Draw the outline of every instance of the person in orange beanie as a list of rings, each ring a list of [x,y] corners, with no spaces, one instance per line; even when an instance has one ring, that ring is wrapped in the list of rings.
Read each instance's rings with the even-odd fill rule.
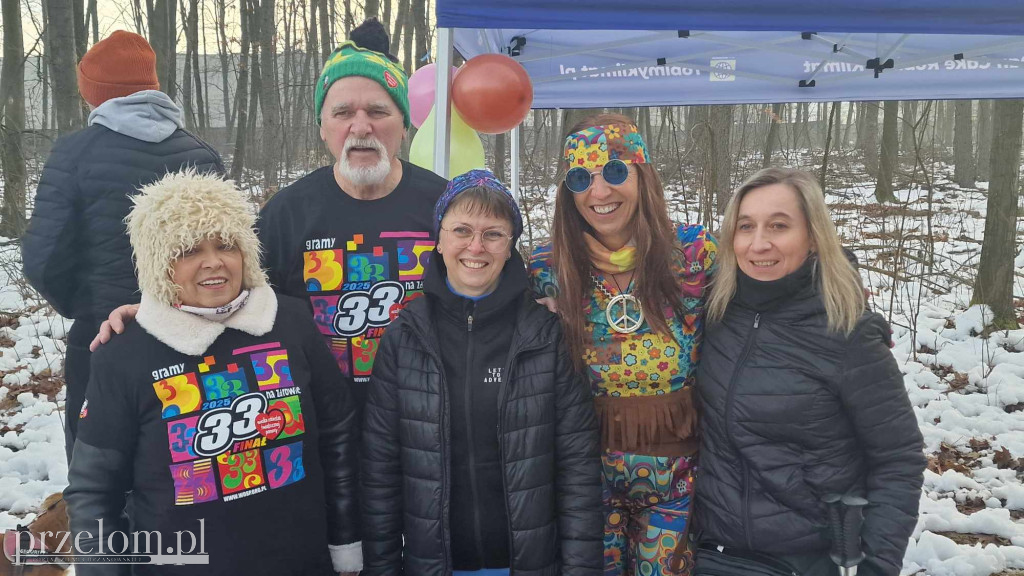
[[[92,108],[98,107],[111,98],[125,97],[140,91],[160,89],[156,68],[156,56],[150,44],[140,35],[118,29],[103,41],[97,43],[85,54],[77,68],[78,87],[82,96]]]
[[[87,411],[83,406],[90,365],[89,343],[110,311],[123,302],[139,302],[139,291],[131,256],[131,249],[123,221],[133,203],[128,197],[168,173],[192,166],[201,172],[225,172],[219,153],[202,140],[184,129],[183,113],[171,98],[159,90],[155,52],[144,38],[128,31],[116,31],[90,48],[77,67],[79,92],[91,108],[87,128],[60,138],[53,146],[39,182],[33,215],[21,246],[25,277],[62,316],[76,320],[69,332],[64,371],[66,383],[66,449],[70,461],[80,413]]]

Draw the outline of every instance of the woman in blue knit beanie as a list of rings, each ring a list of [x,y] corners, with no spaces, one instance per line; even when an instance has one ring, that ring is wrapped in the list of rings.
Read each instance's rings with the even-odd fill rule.
[[[573,370],[556,317],[530,297],[525,266],[515,245],[522,231],[522,216],[510,191],[488,171],[475,170],[454,178],[434,208],[438,240],[424,283],[424,296],[409,303],[386,331],[378,352],[365,408],[362,462],[364,574],[485,573],[601,575],[602,529],[598,426],[588,388]]]

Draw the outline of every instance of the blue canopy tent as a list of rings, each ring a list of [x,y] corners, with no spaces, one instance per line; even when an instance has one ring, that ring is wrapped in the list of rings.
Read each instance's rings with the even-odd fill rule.
[[[707,0],[635,0],[631,2],[592,0],[577,5],[546,0],[437,0],[438,49],[437,110],[448,110],[452,47],[468,59],[483,53],[505,53],[524,65],[534,85],[534,108],[568,108],[854,100],[987,98],[1024,97],[1024,3],[1020,0]],[[439,113],[435,136],[435,171],[446,176],[448,115]],[[513,188],[518,188],[518,132],[513,130]]]

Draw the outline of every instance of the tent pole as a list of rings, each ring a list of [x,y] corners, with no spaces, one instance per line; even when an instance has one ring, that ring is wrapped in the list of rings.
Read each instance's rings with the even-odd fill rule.
[[[514,127],[511,131],[510,159],[511,177],[511,190],[515,199],[519,202],[520,194],[520,148],[521,124]]]
[[[451,69],[453,58],[453,30],[449,28],[437,28],[438,37],[436,71],[435,120],[433,171],[443,178],[448,178],[449,166],[451,115],[450,95]]]

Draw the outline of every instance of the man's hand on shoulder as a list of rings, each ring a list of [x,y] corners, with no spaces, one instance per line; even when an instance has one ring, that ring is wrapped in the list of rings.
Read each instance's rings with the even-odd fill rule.
[[[123,305],[115,309],[109,314],[108,319],[101,324],[99,331],[90,344],[89,348],[91,352],[95,352],[101,345],[105,344],[111,339],[114,334],[123,334],[126,325],[133,320],[139,311],[139,304],[130,304],[128,305]]]

